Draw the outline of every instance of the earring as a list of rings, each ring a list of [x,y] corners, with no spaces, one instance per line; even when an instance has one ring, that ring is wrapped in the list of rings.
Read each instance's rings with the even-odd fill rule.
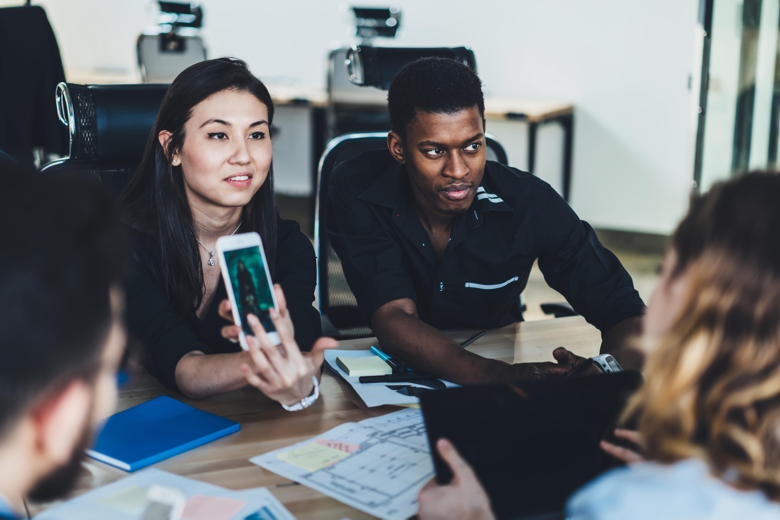
[[[179,161],[180,160],[176,157],[175,157],[172,162],[172,163],[174,166],[178,165]]]

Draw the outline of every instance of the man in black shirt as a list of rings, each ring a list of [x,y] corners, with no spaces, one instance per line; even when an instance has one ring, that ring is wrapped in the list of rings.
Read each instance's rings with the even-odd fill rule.
[[[579,360],[563,348],[553,353],[559,362],[509,365],[468,352],[439,330],[455,328],[494,328],[522,320],[519,298],[536,258],[548,284],[565,296],[575,310],[603,332],[602,352],[613,353],[626,368],[638,368],[642,358],[625,348],[627,336],[638,332],[644,306],[628,274],[614,255],[601,245],[591,227],[580,219],[550,186],[530,174],[486,160],[484,106],[480,79],[468,67],[450,59],[426,58],[410,63],[393,80],[388,96],[392,130],[388,136],[388,150],[367,152],[338,166],[332,175],[327,229],[364,318],[377,335],[383,349],[424,371],[457,383],[470,384],[564,374]]]

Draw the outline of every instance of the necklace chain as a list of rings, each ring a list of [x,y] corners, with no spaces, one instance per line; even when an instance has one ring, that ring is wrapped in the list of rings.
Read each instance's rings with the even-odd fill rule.
[[[214,266],[215,262],[213,256],[216,249],[212,250],[208,250],[208,249],[195,235],[195,238],[199,245],[201,246],[209,253],[210,257],[207,263],[208,266]],[[241,221],[237,227],[230,236],[233,236],[237,232],[241,225],[242,225],[243,221]]]

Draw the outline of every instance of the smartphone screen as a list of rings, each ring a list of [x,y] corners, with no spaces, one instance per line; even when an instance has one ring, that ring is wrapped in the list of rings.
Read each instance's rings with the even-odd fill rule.
[[[261,322],[266,332],[276,332],[268,310],[274,306],[274,299],[267,278],[262,256],[259,247],[253,246],[247,248],[224,251],[224,257],[242,326],[243,332],[248,335],[254,335],[247,319],[248,314],[256,315]]]

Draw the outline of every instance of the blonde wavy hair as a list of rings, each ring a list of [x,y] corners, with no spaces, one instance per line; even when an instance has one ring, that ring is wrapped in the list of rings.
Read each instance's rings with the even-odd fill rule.
[[[707,194],[692,201],[690,210],[674,234],[672,246],[677,258],[670,279],[685,275],[690,282],[679,313],[670,329],[648,355],[645,371],[646,383],[629,404],[625,417],[638,417],[648,459],[669,463],[692,457],[706,460],[715,475],[739,489],[763,491],[771,500],[780,501],[780,235],[780,174],[756,172],[713,187]]]

